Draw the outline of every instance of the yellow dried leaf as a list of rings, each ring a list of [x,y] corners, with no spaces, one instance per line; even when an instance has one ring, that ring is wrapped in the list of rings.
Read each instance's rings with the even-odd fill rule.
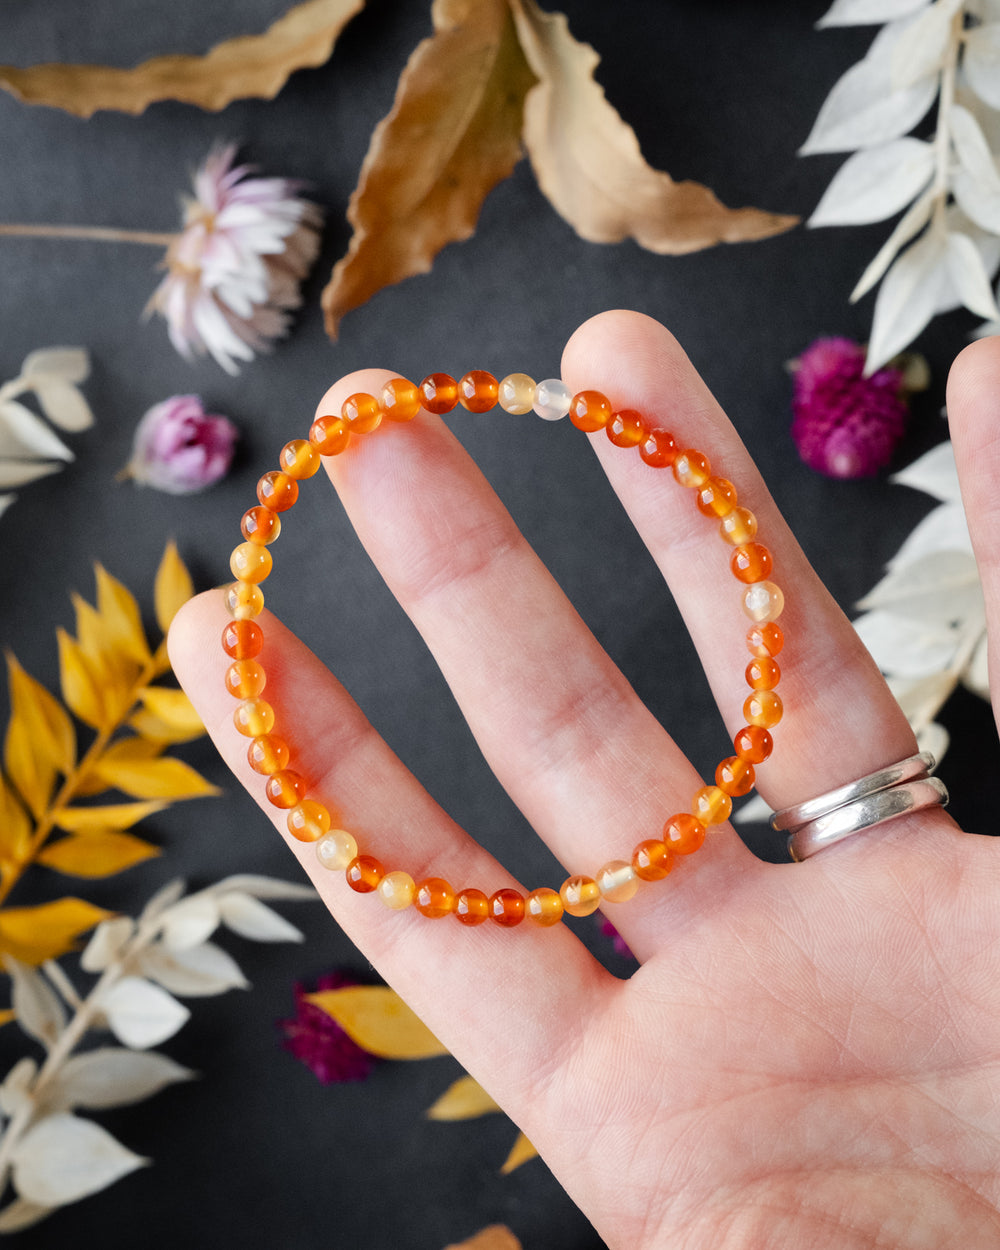
[[[24,808],[0,776],[0,877],[17,865],[23,864],[29,857],[31,840],[32,824]]]
[[[0,953],[9,954],[23,963],[35,966],[48,959],[57,958],[71,949],[76,938],[114,914],[83,900],[68,897],[56,901],[32,907],[0,909]]]
[[[261,35],[237,37],[214,46],[205,56],[175,55],[157,56],[129,70],[95,65],[45,64],[22,69],[12,66],[0,66],[0,86],[23,102],[61,108],[79,117],[89,117],[99,109],[112,109],[138,115],[153,102],[170,98],[216,112],[236,99],[250,97],[273,99],[294,70],[321,65],[328,59],[341,29],[363,6],[365,0],[307,0],[276,21]]]
[[[522,1243],[507,1226],[493,1225],[485,1228],[470,1239],[462,1243],[454,1243],[444,1250],[522,1250]]]
[[[465,1075],[454,1082],[435,1102],[426,1112],[429,1119],[441,1121],[459,1121],[501,1111],[500,1107],[479,1083],[471,1076]]]
[[[146,740],[140,737],[126,737],[112,743],[103,754],[102,759],[107,760],[127,761],[155,759],[162,755],[165,748],[165,743]]]
[[[447,1054],[447,1050],[396,993],[387,987],[373,986],[350,986],[339,989],[317,992],[306,997],[330,1015],[359,1046],[380,1057],[394,1059],[418,1059]]]
[[[0,1026],[16,1020],[16,1013],[11,1007],[6,1009],[0,1009]]]
[[[49,844],[37,855],[37,862],[62,873],[87,878],[102,878],[118,873],[145,860],[160,854],[159,848],[148,842],[131,834],[110,830],[88,832],[82,835],[72,835]]]
[[[218,794],[222,792],[184,762],[173,758],[130,759],[108,753],[95,764],[94,771],[107,784],[137,798],[175,800]]]
[[[501,1174],[506,1175],[517,1169],[524,1163],[538,1156],[538,1152],[523,1132],[519,1133],[518,1137],[501,1169]]]
[[[154,605],[157,622],[162,632],[166,634],[174,616],[181,606],[194,595],[194,589],[189,573],[180,556],[174,541],[169,540],[156,574],[154,586]]]
[[[155,686],[144,688],[139,694],[145,708],[158,721],[164,723],[171,732],[170,741],[183,741],[205,734],[205,727],[185,692],[181,690]]]
[[[64,701],[80,720],[94,728],[103,728],[106,722],[104,703],[95,676],[78,643],[62,629],[58,629],[57,634],[59,649],[61,689]]]
[[[97,609],[107,628],[113,650],[123,652],[142,667],[150,661],[151,655],[142,624],[139,605],[132,593],[119,581],[112,576],[99,563],[95,565],[97,589]]]
[[[72,594],[76,617],[76,641],[102,702],[104,722],[109,724],[121,719],[132,703],[131,693],[142,666],[118,645],[111,623],[80,595]]]
[[[168,804],[158,801],[143,801],[139,802],[81,807],[67,807],[56,810],[53,815],[54,823],[60,828],[71,833],[88,834],[109,829],[123,830],[164,809]]]
[[[600,58],[593,48],[572,38],[565,14],[543,12],[533,0],[510,0],[521,45],[539,84],[530,91],[524,105],[524,141],[540,187],[554,207],[583,239],[607,244],[630,238],[657,254],[682,254],[717,244],[765,238],[790,228],[799,219],[750,208],[729,209],[707,188],[693,181],[675,182],[667,173],[655,170],[643,159],[636,135],[607,100],[593,74]]]
[[[430,269],[434,257],[447,244],[472,235],[484,198],[496,183],[508,176],[520,156],[523,100],[534,80],[520,49],[507,0],[435,0],[432,11],[435,33],[415,48],[400,78],[392,111],[375,129],[347,215],[355,230],[347,254],[338,262],[322,298],[328,334],[335,338],[341,317],[384,287]]]
[[[49,691],[23,670],[14,657],[8,654],[8,663],[11,715],[4,741],[4,766],[9,777],[36,817],[44,812],[51,794],[57,772],[70,773],[75,763],[76,745],[74,728],[68,713]]]
[[[142,737],[158,744],[162,747],[190,741],[205,734],[204,728],[200,723],[197,730],[185,730],[171,725],[143,708],[139,708],[129,719],[128,724]]]

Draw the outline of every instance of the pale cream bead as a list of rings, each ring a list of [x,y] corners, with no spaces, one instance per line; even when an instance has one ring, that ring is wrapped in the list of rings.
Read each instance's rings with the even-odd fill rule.
[[[749,618],[759,624],[777,620],[783,611],[784,603],[783,593],[779,587],[770,581],[763,581],[750,585],[743,594],[743,608]]]
[[[599,870],[596,879],[603,900],[607,902],[625,902],[631,899],[637,892],[640,882],[631,864],[625,861],[618,860],[608,862]]]
[[[531,411],[535,399],[536,385],[533,379],[522,373],[509,374],[501,380],[498,386],[498,403],[503,410],[514,415],[522,415]]]
[[[358,855],[358,844],[353,835],[346,830],[336,829],[328,832],[315,843],[316,857],[322,866],[331,870],[344,870]]]
[[[544,420],[553,421],[561,419],[567,415],[572,398],[570,391],[561,379],[547,379],[537,383],[533,405],[534,412]]]
[[[416,888],[414,880],[408,873],[401,871],[393,871],[385,874],[379,883],[377,889],[380,899],[385,906],[392,910],[403,910],[412,905],[415,896]]]

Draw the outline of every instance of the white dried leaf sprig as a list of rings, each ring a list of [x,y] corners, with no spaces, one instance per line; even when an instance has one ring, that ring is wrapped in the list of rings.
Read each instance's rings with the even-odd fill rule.
[[[0,1211],[0,1233],[11,1233],[33,1225],[58,1208],[95,1193],[148,1162],[122,1145],[100,1125],[75,1113],[135,1103],[195,1074],[151,1049],[177,1033],[191,1013],[177,998],[208,996],[249,985],[233,957],[208,939],[220,925],[254,941],[302,941],[301,932],[261,900],[316,898],[313,888],[260,876],[238,874],[185,898],[180,880],[163,888],[151,899],[137,920],[120,915],[98,925],[80,959],[82,969],[99,979],[82,1000],[58,963],[49,960],[40,971],[7,958],[17,1023],[46,1052],[41,1064],[26,1055],[11,1068],[0,1086],[0,1195],[10,1186],[14,1195]],[[79,1044],[95,1030],[107,1030],[120,1044],[75,1052]]]
[[[866,368],[869,376],[908,346],[936,315],[963,306],[987,321],[982,334],[1000,329],[1000,309],[991,284],[1000,258],[1000,0],[835,0],[819,26],[883,24],[864,58],[845,73],[832,88],[800,155],[850,151],[807,224],[811,227],[867,224],[902,214],[888,238],[861,277],[850,297],[853,303],[881,282],[876,300]],[[937,100],[937,130],[930,141],[908,136]]]
[[[32,394],[45,417],[55,426],[66,432],[78,432],[93,425],[93,414],[79,387],[89,374],[88,354],[81,348],[49,348],[31,352],[23,362],[19,376],[0,385],[0,493],[0,515],[15,499],[14,489],[58,471],[74,459],[74,454],[52,428],[21,401],[20,397]]]

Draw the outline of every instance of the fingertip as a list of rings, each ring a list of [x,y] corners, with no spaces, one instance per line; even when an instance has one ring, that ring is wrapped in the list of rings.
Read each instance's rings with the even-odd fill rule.
[[[199,674],[204,668],[207,659],[215,657],[215,649],[208,644],[213,633],[218,634],[228,618],[222,587],[200,593],[184,603],[174,616],[167,635],[167,649],[172,668],[180,683],[187,689],[197,689]]]
[[[316,406],[315,417],[326,415],[340,415],[342,405],[347,398],[356,393],[370,394],[378,399],[386,382],[401,375],[385,369],[368,368],[355,371],[343,376],[329,387]]]
[[[1000,411],[1000,335],[975,340],[961,351],[951,366],[947,386],[947,409],[951,428],[961,436],[967,435],[969,425],[978,425],[980,421],[995,429],[997,416]]]

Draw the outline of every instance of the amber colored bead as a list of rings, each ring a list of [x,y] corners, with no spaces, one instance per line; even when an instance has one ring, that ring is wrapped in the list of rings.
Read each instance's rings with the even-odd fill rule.
[[[775,691],[756,691],[748,697],[743,706],[744,717],[750,725],[771,728],[778,724],[782,718],[783,706],[780,697]]]
[[[783,631],[776,622],[766,622],[752,625],[746,635],[747,645],[752,655],[759,657],[775,657],[782,651],[784,640]]]
[[[307,792],[307,782],[298,772],[288,769],[277,772],[268,777],[265,787],[265,793],[268,800],[275,806],[286,809],[293,808],[302,802]]]
[[[365,855],[357,855],[348,865],[346,871],[346,879],[348,884],[354,891],[364,894],[374,892],[378,887],[386,872],[380,861],[373,857]]]
[[[231,616],[238,621],[248,620],[258,615],[264,608],[264,596],[258,585],[239,580],[226,589],[225,600],[225,605]]]
[[[702,821],[687,813],[679,813],[670,817],[664,825],[662,839],[669,851],[675,854],[687,855],[697,851],[703,844],[706,834],[706,829]]]
[[[317,841],[329,831],[331,824],[331,814],[324,805],[314,800],[305,799],[290,810],[286,819],[287,830],[298,840],[309,843]]]
[[[735,487],[728,480],[717,477],[710,477],[698,490],[696,496],[697,507],[705,515],[712,518],[720,518],[726,515],[736,506],[737,498]]]
[[[264,669],[255,659],[233,661],[227,671],[224,679],[226,688],[231,695],[241,699],[252,698],[262,693],[266,683],[266,674]]]
[[[648,839],[637,845],[632,856],[632,865],[637,877],[645,881],[656,881],[665,878],[670,872],[673,866],[674,854],[663,841],[656,839]]]
[[[273,470],[265,474],[259,479],[257,487],[257,497],[261,504],[276,512],[286,511],[294,505],[298,498],[299,488],[297,481],[286,473]]]
[[[448,915],[454,911],[456,902],[456,894],[448,882],[440,878],[428,878],[418,884],[414,903],[416,907],[424,916],[434,919]]]
[[[322,457],[340,454],[348,448],[351,438],[350,428],[340,417],[335,415],[322,415],[314,421],[309,432],[309,440]]]
[[[773,739],[767,729],[754,725],[746,725],[734,736],[734,749],[737,755],[753,764],[760,764],[769,757],[773,749]]]
[[[720,533],[724,540],[734,546],[744,545],[750,543],[756,535],[758,526],[756,517],[750,510],[744,507],[738,506],[720,520]]]
[[[644,420],[641,414],[635,410],[625,409],[613,413],[605,428],[608,437],[612,444],[618,447],[625,448],[635,447],[641,444],[647,432]]]
[[[374,432],[382,422],[382,411],[375,397],[367,393],[360,392],[350,395],[343,403],[341,409],[341,417],[347,424],[352,433],[365,434]]]
[[[591,915],[600,905],[601,898],[599,887],[594,879],[583,876],[574,876],[567,879],[562,885],[559,892],[565,911],[571,915],[579,917]]]
[[[269,545],[277,539],[280,533],[281,525],[280,517],[270,509],[258,505],[247,510],[241,521],[241,532],[248,541],[264,546]]]
[[[717,824],[728,820],[732,810],[732,799],[719,785],[709,785],[698,790],[692,799],[692,812],[699,821],[705,825]]]
[[[645,437],[639,446],[639,454],[644,462],[654,468],[671,467],[678,451],[674,436],[665,430],[655,428],[647,430]]]
[[[592,390],[586,390],[578,393],[572,397],[568,414],[572,423],[578,428],[586,432],[594,432],[606,427],[612,416],[611,402],[602,393]]]
[[[391,421],[403,422],[412,420],[421,409],[421,398],[419,390],[415,384],[406,379],[397,377],[392,379],[384,385],[381,394],[381,407],[385,417]]]
[[[751,763],[742,757],[735,755],[721,761],[715,771],[716,785],[731,797],[739,797],[749,793],[755,783],[755,771]]]
[[[379,881],[377,889],[381,902],[391,910],[404,910],[413,904],[416,888],[414,880],[408,873],[396,870],[388,873]]]
[[[498,384],[498,403],[504,411],[514,415],[524,415],[532,410],[536,392],[536,382],[529,376],[521,372],[505,376]]]
[[[542,887],[532,891],[528,896],[525,902],[525,914],[528,919],[541,927],[550,927],[562,921],[565,909],[561,896],[557,891],[547,887]]]
[[[451,411],[458,402],[458,385],[454,378],[444,373],[435,373],[426,377],[419,386],[422,405],[427,411],[440,415]]]
[[[459,401],[466,410],[476,413],[487,412],[496,405],[498,396],[498,382],[495,376],[488,372],[480,370],[473,370],[465,374],[458,382],[458,393]]]
[[[358,855],[358,846],[353,834],[339,828],[328,832],[315,843],[316,860],[327,870],[344,870]]]
[[[780,679],[780,668],[776,661],[768,657],[761,657],[751,660],[746,669],[745,673],[747,684],[756,691],[771,690],[777,685]]]
[[[730,562],[731,571],[738,581],[749,584],[767,579],[772,571],[773,563],[770,551],[761,544],[755,542],[740,545],[733,551]]]
[[[256,584],[266,579],[272,570],[273,560],[271,554],[265,547],[253,542],[244,542],[236,546],[231,554],[230,567],[233,575],[238,581]]]
[[[254,738],[269,734],[273,728],[275,719],[273,707],[263,699],[253,698],[244,700],[238,704],[234,712],[234,725],[243,736]]]
[[[623,860],[616,860],[606,864],[599,870],[596,879],[602,898],[606,902],[624,902],[630,900],[638,890],[640,881],[631,863]]]
[[[247,752],[247,758],[252,770],[263,775],[271,775],[287,767],[290,757],[289,745],[282,739],[270,733],[264,733],[253,738]]]
[[[784,610],[784,594],[776,584],[770,581],[760,581],[749,585],[743,593],[742,605],[745,613],[756,623],[765,623],[777,620]]]
[[[283,471],[293,478],[299,480],[309,479],[316,474],[321,466],[321,455],[309,440],[297,439],[286,443],[279,454],[279,463]]]
[[[249,620],[238,620],[227,623],[222,633],[222,645],[227,655],[234,659],[248,659],[257,656],[262,650],[264,637],[261,628],[256,622]]]
[[[683,486],[695,489],[701,488],[711,478],[711,467],[709,461],[701,452],[691,449],[681,450],[675,457],[672,466],[673,473],[677,482]]]
[[[507,928],[514,927],[523,921],[525,914],[525,899],[519,892],[513,889],[506,888],[497,891],[489,897],[490,918],[494,923]]]
[[[454,915],[459,922],[467,926],[474,926],[484,923],[489,917],[490,911],[489,900],[485,893],[477,889],[467,888],[458,892],[455,899]]]

